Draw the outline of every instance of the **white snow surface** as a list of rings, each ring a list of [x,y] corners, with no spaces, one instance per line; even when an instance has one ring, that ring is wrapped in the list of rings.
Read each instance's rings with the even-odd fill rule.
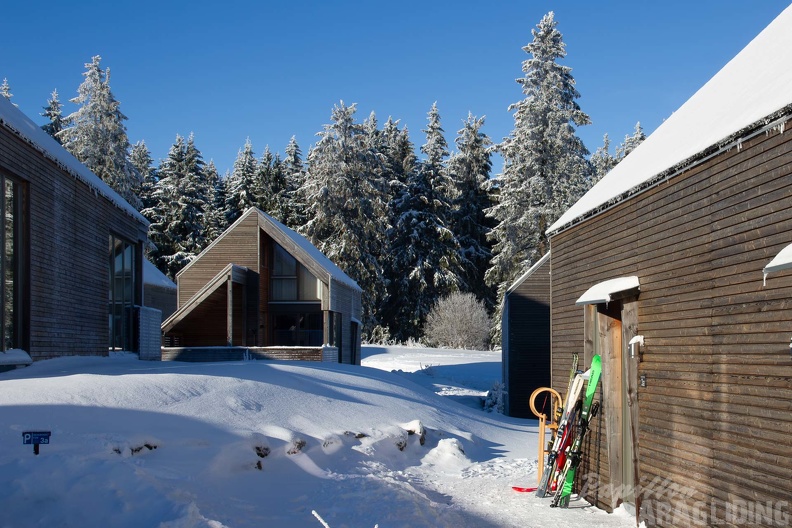
[[[49,158],[74,177],[84,182],[95,192],[100,194],[109,200],[117,207],[147,226],[149,222],[133,207],[100,178],[91,171],[17,108],[6,98],[0,96],[0,122]]]
[[[548,233],[555,233],[581,217],[713,146],[718,145],[745,128],[760,122],[792,103],[792,33],[792,5],[783,11],[779,16],[632,152],[570,208],[548,229]]]
[[[158,269],[152,262],[145,258],[143,260],[143,278],[144,284],[170,289],[177,289],[177,285]]]
[[[373,347],[364,349],[364,363],[402,371],[394,373],[372,367],[300,362],[256,361],[220,363],[145,362],[125,353],[106,358],[72,357],[38,362],[0,376],[0,526],[214,527],[347,527],[634,527],[634,519],[622,511],[611,515],[575,500],[569,509],[550,509],[548,501],[510,490],[512,485],[536,485],[537,422],[487,413],[470,399],[467,406],[410,381],[420,375],[431,380],[433,371],[413,367],[431,364],[445,383],[454,378],[472,384],[472,392],[489,383],[498,361],[498,353],[451,351]],[[32,446],[21,443],[24,431],[52,431],[51,441],[35,457]]]

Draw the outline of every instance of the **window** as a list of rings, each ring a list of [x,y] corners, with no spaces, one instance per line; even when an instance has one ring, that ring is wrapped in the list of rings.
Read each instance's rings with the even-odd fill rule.
[[[22,185],[10,178],[0,174],[0,236],[2,247],[2,254],[0,260],[0,273],[3,283],[1,342],[2,350],[6,350],[23,347],[23,293],[25,277],[23,273],[24,245],[24,239],[23,198],[24,190]]]
[[[316,347],[322,345],[323,337],[323,314],[320,312],[298,313],[289,313],[277,314],[273,316],[274,340],[274,346],[309,346]]]
[[[274,244],[270,300],[275,302],[296,301],[319,301],[319,297],[317,292],[318,284],[316,277],[312,275],[310,271],[301,264],[281,246]]]
[[[109,297],[109,349],[132,351],[136,349],[134,342],[134,313],[136,285],[135,279],[136,249],[135,245],[111,234],[109,240],[109,276],[110,280]]]

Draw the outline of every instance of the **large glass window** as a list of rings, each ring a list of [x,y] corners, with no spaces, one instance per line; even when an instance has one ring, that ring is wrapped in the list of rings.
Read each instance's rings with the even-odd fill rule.
[[[319,301],[317,278],[312,275],[310,271],[301,264],[281,246],[274,244],[270,300],[277,302],[300,301]]]
[[[109,240],[109,276],[110,280],[109,297],[109,350],[135,351],[134,336],[134,317],[135,295],[136,288],[135,279],[136,248],[133,244],[111,234]]]
[[[323,316],[322,312],[312,312],[306,313],[289,313],[277,314],[273,316],[274,341],[274,346],[321,346],[323,339]]]
[[[7,177],[0,175],[0,234],[2,253],[0,257],[0,273],[3,283],[1,343],[2,350],[22,347],[22,332],[23,272],[22,259],[24,254],[23,247],[23,190],[22,185]]]

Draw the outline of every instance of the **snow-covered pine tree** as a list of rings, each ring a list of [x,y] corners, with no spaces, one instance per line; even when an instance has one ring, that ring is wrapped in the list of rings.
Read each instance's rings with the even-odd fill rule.
[[[204,215],[206,227],[206,231],[205,244],[208,245],[224,232],[228,226],[227,220],[225,212],[226,204],[225,179],[220,177],[214,162],[210,160],[205,169],[206,181],[209,192],[208,199],[204,209]]]
[[[615,167],[619,160],[610,154],[610,139],[607,133],[603,137],[603,145],[596,150],[590,159],[593,173],[592,176],[592,185],[597,182],[606,174]]]
[[[4,97],[10,101],[12,99],[13,95],[10,90],[10,86],[6,78],[4,78],[2,84],[0,84],[0,96]],[[14,102],[14,106],[17,106]]]
[[[258,163],[255,157],[252,144],[248,137],[243,148],[239,150],[232,172],[226,183],[226,219],[229,226],[240,217],[245,210],[258,205],[256,194],[257,187],[256,180]]]
[[[204,218],[204,212],[207,207],[208,195],[208,186],[204,171],[204,162],[191,134],[187,142],[179,134],[170,150],[167,158],[162,161],[158,170],[159,179],[153,193],[154,205],[141,212],[150,220],[149,237],[156,247],[150,256],[160,270],[172,278],[205,247],[206,224]]]
[[[141,206],[142,210],[150,208],[154,205],[154,199],[153,195],[157,181],[157,175],[150,152],[144,140],[133,144],[130,154],[130,161],[142,177],[141,184],[137,194],[141,202]]]
[[[274,156],[267,145],[264,153],[258,164],[257,171],[255,193],[258,206],[263,211],[284,223],[289,213],[289,205],[287,195],[287,184],[279,154]]]
[[[640,122],[636,122],[634,131],[632,135],[626,135],[623,142],[616,150],[616,156],[617,162],[623,159],[647,138],[641,126]]]
[[[389,117],[385,124],[381,133],[382,142],[381,149],[383,168],[383,178],[386,183],[389,225],[395,225],[396,219],[396,202],[405,190],[407,182],[412,177],[417,165],[417,159],[414,146],[410,139],[407,127],[399,131],[398,122]],[[389,283],[395,278],[390,275],[392,266],[385,265],[386,277]],[[395,272],[400,275],[400,270]]]
[[[452,182],[447,178],[444,162],[449,153],[440,123],[440,116],[435,102],[429,112],[426,133],[426,143],[420,148],[426,157],[408,181],[400,197],[395,200],[396,222],[388,234],[391,244],[389,298],[388,323],[390,334],[400,340],[420,337],[426,317],[439,299],[451,293],[465,288],[463,263],[456,238],[449,227],[451,204]]]
[[[576,101],[579,96],[570,68],[556,62],[566,56],[562,35],[557,29],[554,14],[550,11],[532,31],[533,41],[522,49],[532,57],[521,64],[525,76],[518,81],[526,98],[510,107],[514,114],[514,129],[498,148],[504,159],[504,167],[496,182],[499,193],[498,203],[489,209],[488,214],[498,223],[489,236],[494,243],[492,263],[485,276],[487,283],[498,288],[498,307],[508,285],[549,249],[545,230],[590,187],[591,168],[586,157],[588,152],[574,129],[590,123],[589,118],[580,108]]]
[[[490,147],[492,143],[488,136],[482,132],[484,118],[476,118],[470,113],[455,141],[458,150],[450,157],[448,165],[448,174],[454,186],[454,196],[450,226],[459,243],[463,262],[466,262],[463,278],[467,284],[468,290],[489,307],[494,305],[494,290],[485,284],[484,275],[491,258],[491,249],[486,237],[491,223],[484,212],[492,205],[487,188],[492,166]]]
[[[305,181],[305,169],[302,158],[302,153],[295,136],[292,136],[285,150],[285,156],[282,162],[281,171],[285,180],[286,190],[282,198],[285,203],[285,217],[282,222],[289,227],[296,229],[304,225],[307,220],[305,212],[306,204],[300,191]]]
[[[134,191],[140,184],[142,178],[129,160],[130,145],[124,123],[127,118],[120,110],[120,104],[114,97],[110,88],[110,68],[103,71],[100,67],[101,56],[92,57],[92,62],[86,64],[85,79],[78,89],[78,95],[69,101],[78,105],[78,109],[66,118],[68,125],[59,134],[62,143],[66,149],[117,192],[135,208],[140,209],[140,202]]]
[[[306,180],[301,192],[306,200],[308,221],[300,230],[313,244],[358,283],[362,289],[363,319],[363,331],[367,336],[379,322],[378,311],[384,296],[385,285],[380,259],[387,251],[386,242],[387,218],[384,185],[379,172],[381,163],[366,146],[367,138],[362,126],[354,121],[356,105],[345,105],[342,101],[332,109],[331,120],[318,135],[319,140],[309,154]]]
[[[52,93],[50,98],[47,102],[47,106],[43,107],[44,111],[41,115],[47,118],[48,122],[41,127],[44,131],[60,143],[59,132],[66,126],[62,114],[62,105],[56,88]]]

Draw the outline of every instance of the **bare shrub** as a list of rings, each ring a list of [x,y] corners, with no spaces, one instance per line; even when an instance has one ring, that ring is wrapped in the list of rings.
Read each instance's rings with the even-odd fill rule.
[[[430,346],[479,350],[487,350],[489,346],[491,323],[490,317],[483,302],[479,301],[472,293],[465,293],[455,292],[439,300],[428,315],[424,328],[424,339]]]

